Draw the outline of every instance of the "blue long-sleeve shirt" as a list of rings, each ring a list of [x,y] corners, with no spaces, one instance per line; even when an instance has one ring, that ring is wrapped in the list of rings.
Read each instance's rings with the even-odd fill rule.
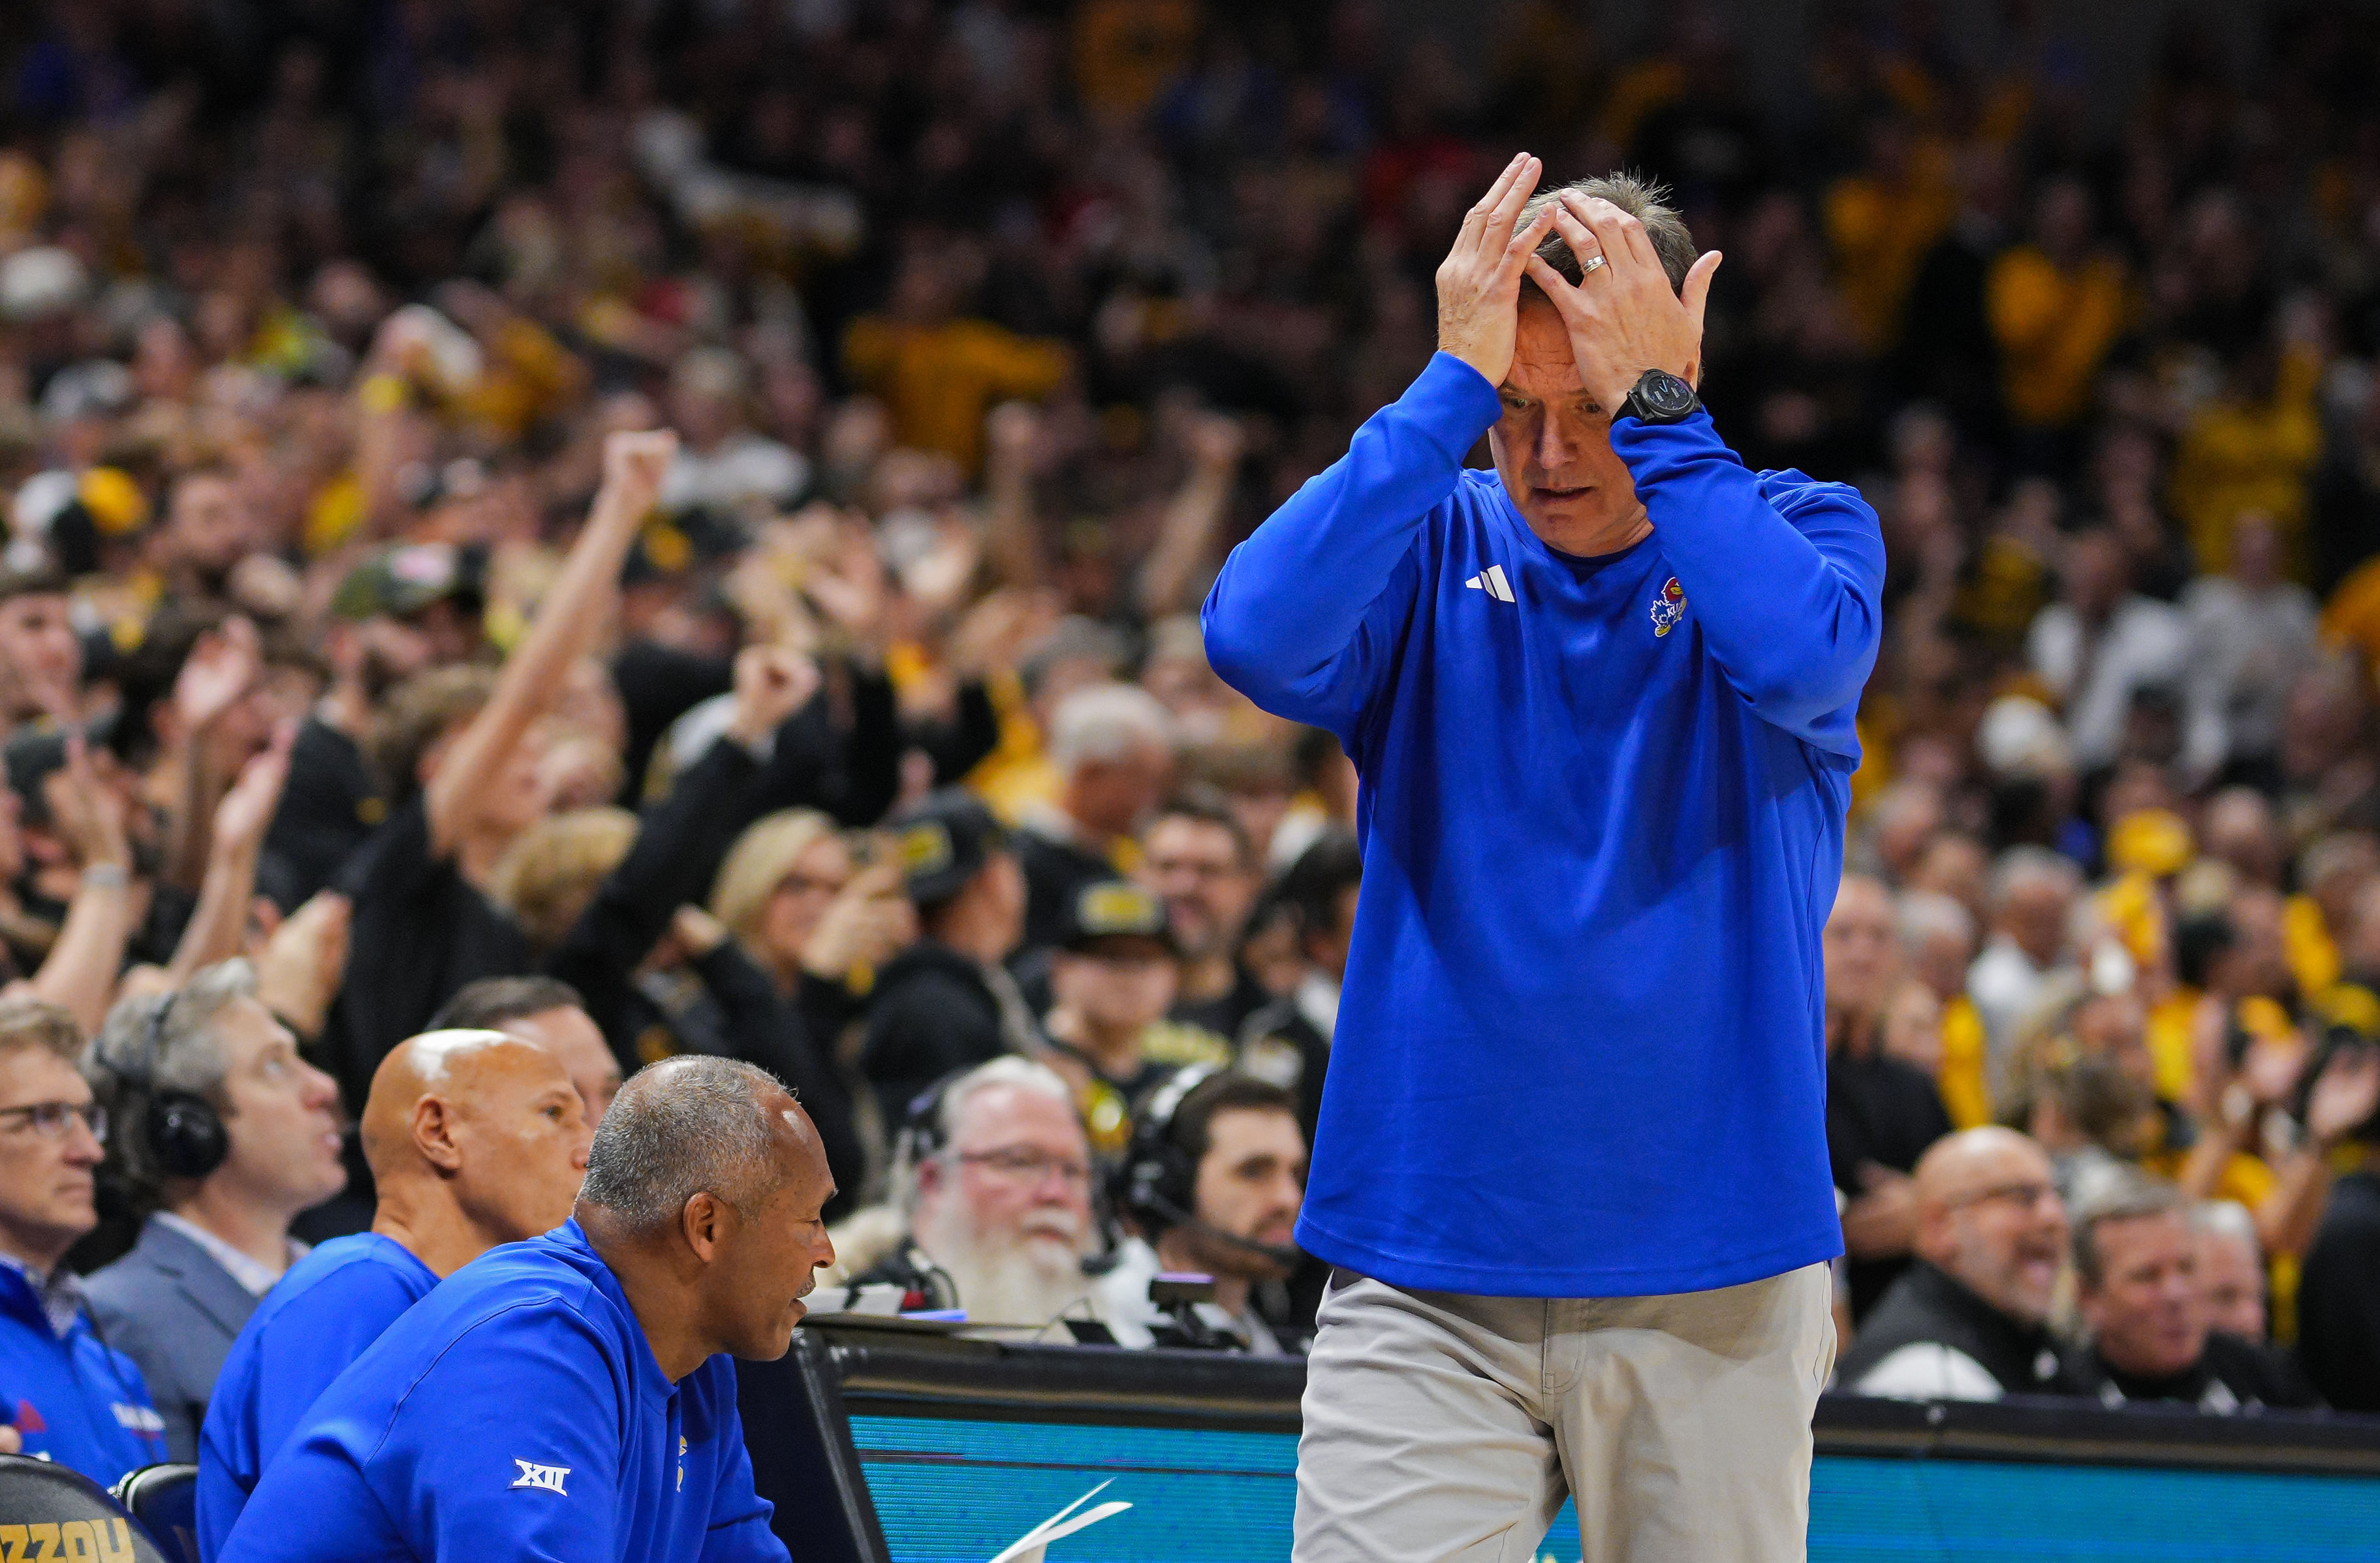
[[[1208,654],[1220,676],[1269,710],[1332,731],[1357,765],[1364,877],[1298,1241],[1323,1259],[1408,1288],[1522,1296],[1629,1296],[1715,1288],[1779,1274],[1841,1252],[1825,1139],[1820,932],[1840,878],[1857,699],[1878,645],[1883,554],[1876,515],[1849,488],[1743,467],[1701,413],[1675,426],[1616,419],[1610,438],[1650,515],[1652,535],[1623,552],[1589,560],[1558,554],[1534,535],[1492,473],[1463,469],[1463,455],[1500,415],[1496,388],[1444,354],[1228,559],[1203,610]]]
[[[393,1323],[436,1286],[439,1278],[405,1246],[379,1233],[365,1232],[326,1242],[291,1268],[265,1296],[237,1338],[214,1387],[200,1433],[197,1499],[198,1542],[202,1563],[212,1563],[268,1462],[326,1387]]]
[[[733,1361],[715,1355],[674,1385],[664,1376],[620,1284],[574,1221],[533,1240],[495,1249],[456,1272],[394,1324],[324,1390],[266,1470],[223,1545],[222,1563],[418,1563],[551,1559],[579,1563],[785,1563],[789,1555],[769,1528],[772,1507],[756,1494],[737,1407]]]
[[[137,1365],[129,1356],[106,1345],[96,1332],[72,1278],[55,1278],[48,1291],[37,1290],[21,1264],[0,1262],[0,1420],[18,1428],[24,1454],[55,1460],[108,1486],[130,1471],[168,1459],[162,1421]]]

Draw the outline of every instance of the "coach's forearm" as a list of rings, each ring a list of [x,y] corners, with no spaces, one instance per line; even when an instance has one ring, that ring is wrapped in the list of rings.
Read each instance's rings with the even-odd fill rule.
[[[1475,369],[1439,352],[1397,402],[1380,409],[1357,430],[1345,455],[1303,487],[1229,555],[1205,604],[1202,615],[1209,660],[1224,679],[1269,709],[1292,702],[1325,676],[1411,547],[1423,518],[1453,491],[1468,449],[1500,415],[1497,392]]]
[[[1883,549],[1875,515],[1854,491],[1839,484],[1814,491],[1789,519],[1763,495],[1757,479],[1720,440],[1706,412],[1675,425],[1652,425],[1624,417],[1612,424],[1611,444],[1626,464],[1695,621],[1731,682],[1766,719],[1806,737],[1811,724],[1855,701],[1875,660],[1880,636]]]

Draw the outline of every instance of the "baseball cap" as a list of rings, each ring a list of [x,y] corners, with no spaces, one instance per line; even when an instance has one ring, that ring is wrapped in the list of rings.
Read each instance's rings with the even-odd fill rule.
[[[1071,899],[1062,926],[1061,945],[1071,951],[1087,952],[1111,939],[1137,939],[1157,942],[1171,955],[1180,954],[1163,904],[1154,894],[1135,883],[1120,878],[1092,880],[1079,889]]]
[[[331,604],[333,612],[342,618],[358,622],[383,614],[405,618],[451,596],[468,603],[480,598],[483,563],[477,551],[442,543],[419,543],[390,548],[351,570],[337,588]]]
[[[932,905],[951,899],[962,891],[994,852],[1007,850],[1007,832],[980,799],[957,788],[938,791],[895,812],[884,821],[895,860],[901,865],[906,891],[918,904]]]

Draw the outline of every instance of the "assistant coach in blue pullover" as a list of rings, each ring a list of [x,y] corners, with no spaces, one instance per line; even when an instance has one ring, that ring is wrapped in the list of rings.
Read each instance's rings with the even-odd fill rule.
[[[200,1436],[196,1540],[202,1563],[212,1563],[267,1464],[334,1377],[442,1279],[499,1244],[525,1241],[569,1220],[583,1178],[590,1141],[579,1094],[558,1057],[539,1045],[492,1029],[444,1029],[416,1036],[394,1048],[376,1069],[358,1128],[377,1201],[371,1230],[325,1242],[292,1267],[263,1298],[238,1334],[217,1377]]]
[[[786,1090],[763,1070],[724,1059],[686,1055],[647,1068],[626,1084],[598,1127],[574,1220],[535,1240],[496,1248],[455,1274],[402,1316],[324,1390],[258,1484],[223,1546],[222,1563],[473,1563],[567,1558],[573,1563],[783,1563],[789,1553],[771,1531],[771,1506],[755,1493],[729,1354],[770,1361],[786,1351],[818,1266],[833,1261],[820,1212],[834,1188],[815,1129]]]
[[[1701,318],[1717,254],[1696,258],[1682,223],[1635,180],[1598,179],[1532,199],[1540,164],[1522,155],[1470,212],[1438,277],[1440,350],[1408,390],[1228,558],[1204,610],[1208,655],[1220,674],[1267,709],[1332,731],[1357,765],[1365,871],[1298,1242],[1336,1267],[1308,1370],[1293,1556],[1301,1561],[1528,1557],[1567,1491],[1595,1560],[1803,1557],[1813,1404],[1832,1361],[1828,1262],[1841,1249],[1826,1147],[1819,935],[1840,878],[1857,699],[1878,647],[1883,554],[1875,514],[1848,488],[1743,466],[1699,406]],[[1496,471],[1462,465],[1485,432]]]

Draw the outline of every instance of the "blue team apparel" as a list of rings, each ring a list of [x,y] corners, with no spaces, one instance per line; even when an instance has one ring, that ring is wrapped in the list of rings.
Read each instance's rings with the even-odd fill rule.
[[[771,1506],[756,1495],[737,1408],[733,1361],[714,1355],[677,1385],[664,1377],[619,1283],[574,1221],[529,1242],[499,1247],[455,1273],[392,1326],[328,1387],[265,1472],[220,1552],[224,1563],[407,1563],[490,1558],[554,1558],[578,1563],[722,1563],[788,1559],[770,1528]]]
[[[24,1271],[14,1264],[0,1265],[0,1402],[6,1402],[0,1420],[17,1426],[25,1454],[53,1460],[108,1486],[129,1471],[167,1460],[162,1424],[137,1365],[128,1355],[106,1346],[95,1333],[87,1311],[77,1310],[62,1335]]]
[[[1592,560],[1556,553],[1534,535],[1491,472],[1463,469],[1464,454],[1500,416],[1498,391],[1461,360],[1439,354],[1404,394],[1361,427],[1344,457],[1304,486],[1229,557],[1203,609],[1208,653],[1220,675],[1269,710],[1332,731],[1357,766],[1364,878],[1297,1242],[1326,1261],[1410,1289],[1518,1296],[1620,1296],[1702,1290],[1784,1273],[1841,1252],[1825,1134],[1820,932],[1840,878],[1858,697],[1878,648],[1883,552],[1876,515],[1850,488],[1745,468],[1702,414],[1666,427],[1616,419],[1610,434],[1654,527],[1633,549]]]
[[[200,1433],[197,1502],[199,1551],[205,1563],[213,1560],[268,1462],[326,1387],[393,1323],[438,1284],[438,1278],[402,1244],[378,1233],[367,1232],[325,1242],[293,1266],[263,1299],[237,1339],[215,1385]]]

